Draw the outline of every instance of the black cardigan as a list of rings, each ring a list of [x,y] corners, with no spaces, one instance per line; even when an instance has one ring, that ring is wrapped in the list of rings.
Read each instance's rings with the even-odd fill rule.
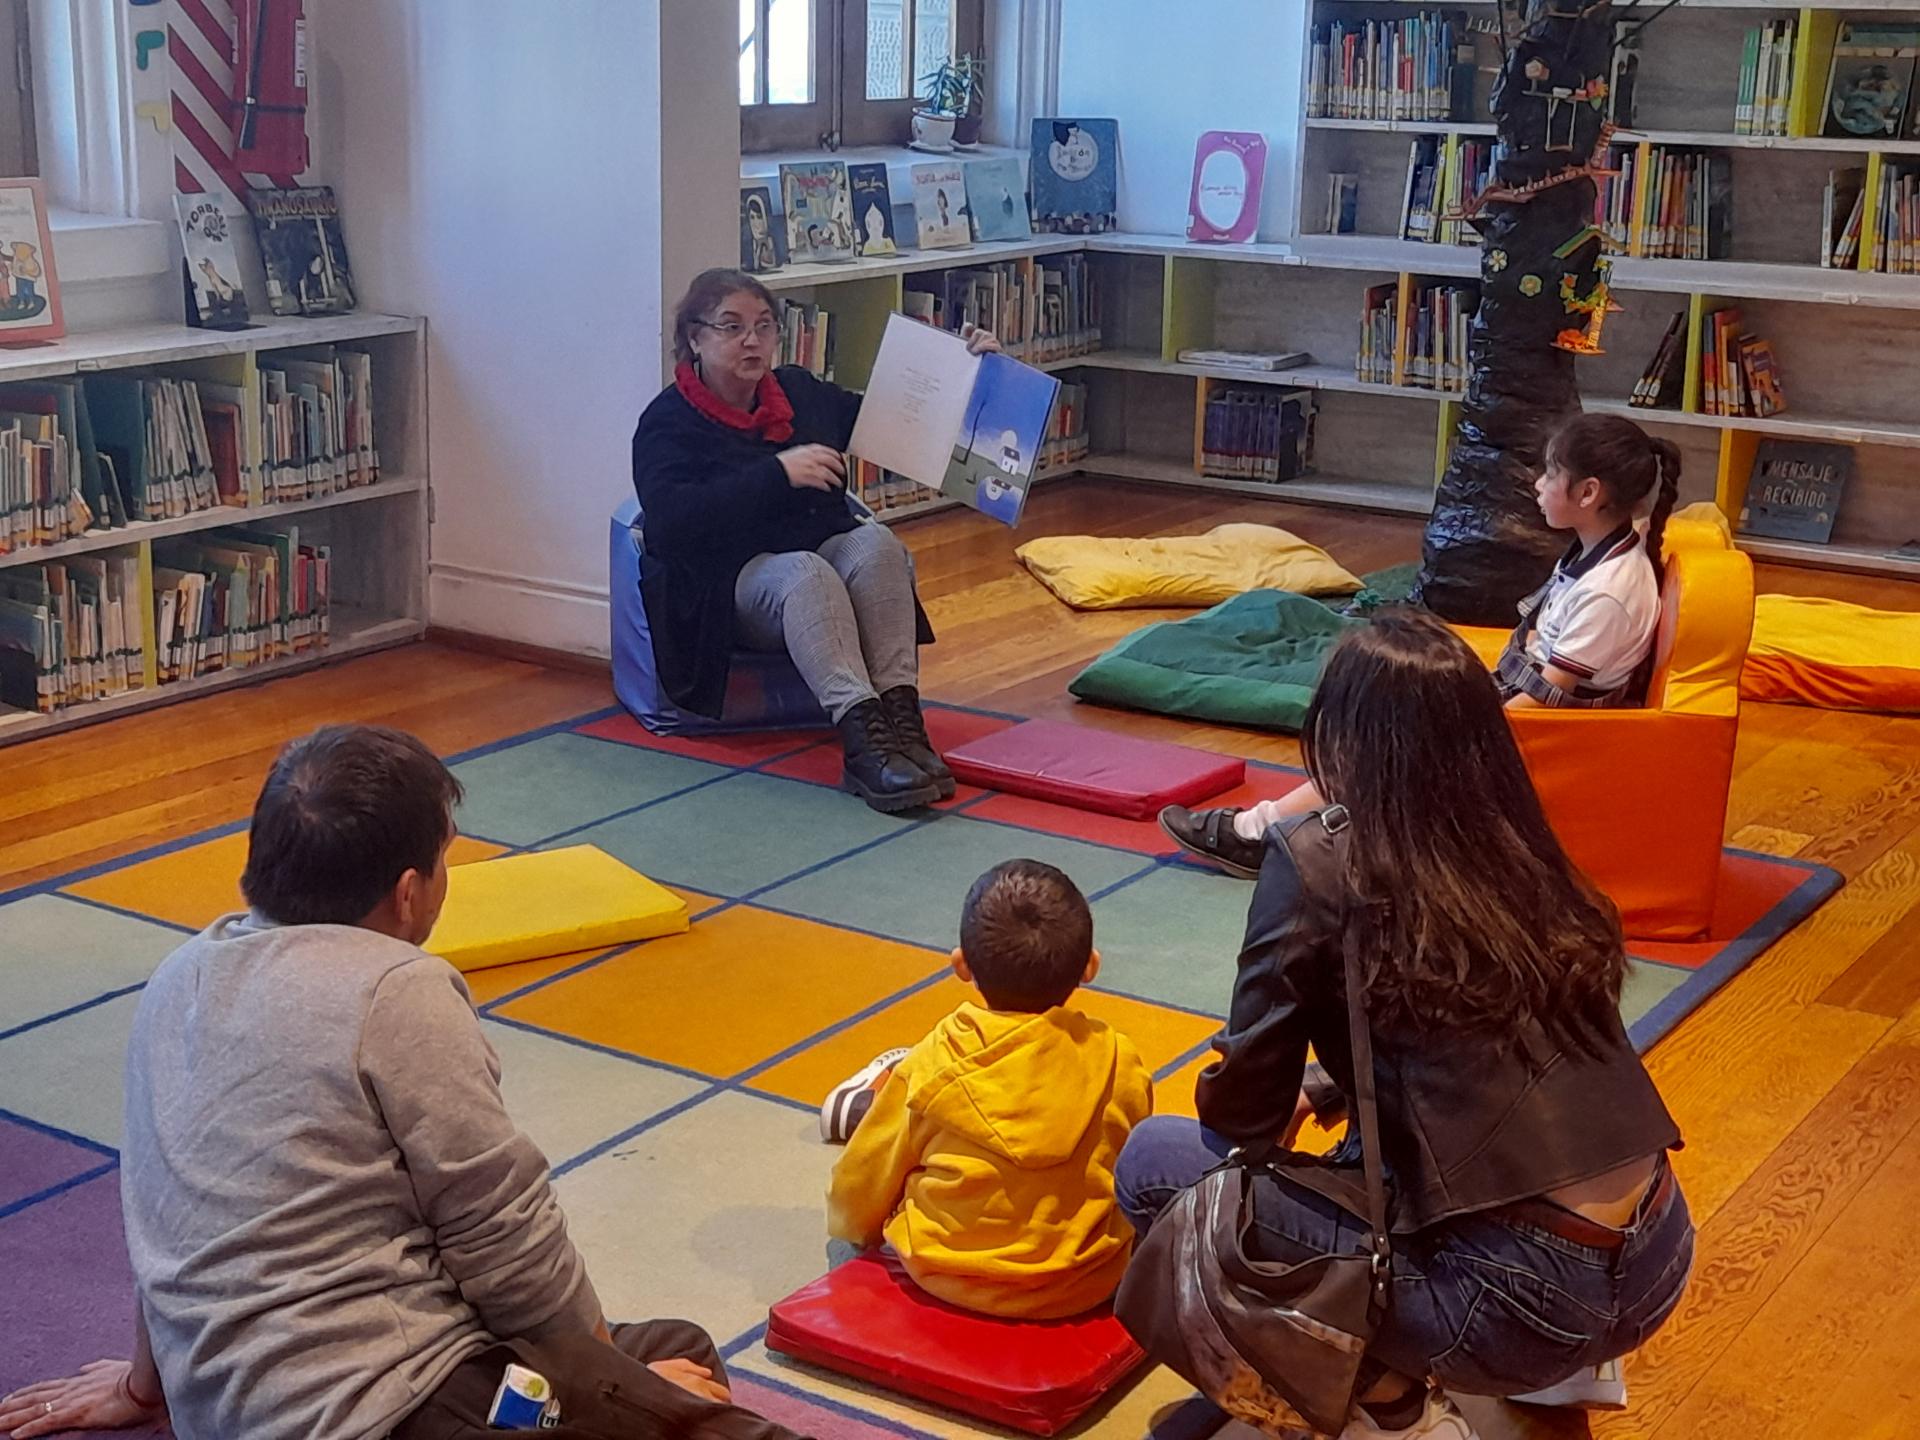
[[[777,442],[719,424],[698,412],[671,384],[642,413],[633,440],[633,477],[642,514],[644,558],[641,590],[661,683],[676,705],[713,718],[721,714],[733,648],[734,592],[740,570],[754,555],[816,549],[826,540],[859,524],[843,492],[792,487],[776,456],[785,448],[815,443],[846,450],[862,398],[794,366],[775,371],[794,411],[792,438]],[[915,602],[922,644],[933,637]]]

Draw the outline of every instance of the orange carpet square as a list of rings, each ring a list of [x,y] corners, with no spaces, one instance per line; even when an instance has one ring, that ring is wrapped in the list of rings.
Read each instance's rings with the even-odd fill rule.
[[[242,831],[178,850],[66,887],[69,893],[198,930],[224,914],[246,908],[240,892],[240,878],[246,863],[248,835]],[[453,865],[491,858],[505,852],[502,846],[459,835],[448,856]]]
[[[500,1007],[497,1014],[587,1041],[719,1077],[730,1076],[805,1040],[847,1016],[923,980],[942,964],[941,956],[919,947],[871,937],[746,906],[735,906],[696,923],[689,933],[646,942],[632,951]]]
[[[757,1089],[812,1104],[820,1102],[826,1092],[885,1050],[914,1045],[963,1001],[980,999],[976,991],[950,976],[826,1038],[774,1066],[749,1082]],[[1220,1028],[1214,1020],[1091,989],[1081,989],[1071,1001],[1074,1007],[1111,1025],[1132,1039],[1149,1071],[1156,1071],[1210,1038]]]

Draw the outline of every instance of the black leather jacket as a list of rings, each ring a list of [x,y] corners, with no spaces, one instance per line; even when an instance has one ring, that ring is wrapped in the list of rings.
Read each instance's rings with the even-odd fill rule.
[[[1552,1190],[1680,1144],[1679,1132],[1614,1013],[1608,1016],[1594,1055],[1564,1046],[1536,1024],[1511,1044],[1479,1034],[1374,1026],[1377,1099],[1385,1165],[1390,1181],[1391,1229],[1400,1233]],[[1228,1024],[1214,1044],[1221,1056],[1197,1082],[1197,1108],[1202,1124],[1235,1140],[1271,1139],[1285,1131],[1299,1094],[1309,1043],[1341,1092],[1353,1093],[1341,945],[1347,830],[1338,823],[1344,813],[1334,809],[1299,818],[1271,829],[1239,960]],[[1352,1195],[1345,1171],[1359,1162],[1353,1135],[1327,1162],[1287,1163],[1282,1167],[1294,1180],[1339,1200]]]

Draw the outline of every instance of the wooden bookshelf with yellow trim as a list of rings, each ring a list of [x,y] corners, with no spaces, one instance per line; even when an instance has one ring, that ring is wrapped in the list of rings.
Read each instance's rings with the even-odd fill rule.
[[[132,596],[115,586],[123,647],[111,657],[104,655],[53,707],[0,703],[0,745],[298,670],[418,638],[426,629],[428,532],[431,516],[426,417],[425,344],[421,321],[359,313],[326,319],[268,319],[250,329],[227,332],[154,324],[80,333],[46,346],[0,353],[0,386],[49,380],[69,384],[102,374],[193,380],[239,396],[237,424],[239,491],[214,505],[110,526],[101,522],[54,543],[18,544],[0,554],[0,594],[12,593],[48,565],[78,576],[100,562],[135,561]],[[234,528],[283,537],[296,533],[300,547],[329,551],[330,599],[323,631],[317,616],[298,630],[262,637],[250,626],[244,647],[206,646],[194,663],[169,671],[157,621],[157,569],[195,546],[228,544],[217,533]],[[378,479],[356,485],[324,480],[300,498],[271,498],[269,460],[262,447],[262,366],[329,358],[335,348],[369,355]],[[13,666],[40,659],[17,651],[6,658]]]

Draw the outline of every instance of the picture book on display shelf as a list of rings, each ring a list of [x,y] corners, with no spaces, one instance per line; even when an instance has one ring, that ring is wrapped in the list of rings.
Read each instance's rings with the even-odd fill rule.
[[[848,169],[854,230],[855,253],[862,258],[895,255],[897,248],[891,194],[886,165],[879,163],[850,164]]]
[[[1188,238],[1199,241],[1237,243],[1251,240],[1257,231],[1267,152],[1266,140],[1257,132],[1215,131],[1203,133],[1197,144],[1189,201]]]
[[[1765,439],[1758,445],[1737,526],[1740,535],[1828,544],[1854,461],[1853,447],[1847,445]]]
[[[958,337],[897,314],[890,316],[848,448],[855,456],[962,502],[1009,526],[1017,523],[1049,432],[1050,418],[1061,386],[1055,378],[1000,353],[973,356]]]
[[[786,262],[788,256],[786,229],[774,204],[769,185],[762,182],[741,184],[741,269],[750,274],[766,273],[779,270]]]
[[[1833,53],[1824,106],[1822,135],[1835,138],[1893,139],[1913,130],[1902,131],[1911,111],[1911,93],[1920,52],[1920,28],[1912,24],[1854,20],[1841,23]]]
[[[0,179],[0,345],[45,343],[62,337],[65,331],[44,190],[38,178]]]
[[[919,249],[951,248],[968,245],[972,237],[966,206],[964,168],[957,162],[915,164],[910,170]]]
[[[1033,119],[1029,170],[1031,187],[1033,228],[1040,233],[1095,234],[1117,229],[1117,120],[1111,119],[1038,118]]]
[[[189,323],[207,329],[232,330],[250,328],[250,317],[231,220],[219,199],[209,193],[175,195],[175,207],[182,237]]]
[[[847,168],[843,161],[781,164],[779,174],[789,256],[793,261],[844,262],[853,259],[853,210]]]
[[[336,197],[330,186],[249,191],[247,199],[266,273],[269,304],[274,315],[337,315],[353,311],[355,299]]]
[[[981,241],[1026,239],[1032,232],[1024,183],[1018,161],[1010,158],[995,158],[967,162],[964,169],[968,213],[971,221],[973,239]]]

